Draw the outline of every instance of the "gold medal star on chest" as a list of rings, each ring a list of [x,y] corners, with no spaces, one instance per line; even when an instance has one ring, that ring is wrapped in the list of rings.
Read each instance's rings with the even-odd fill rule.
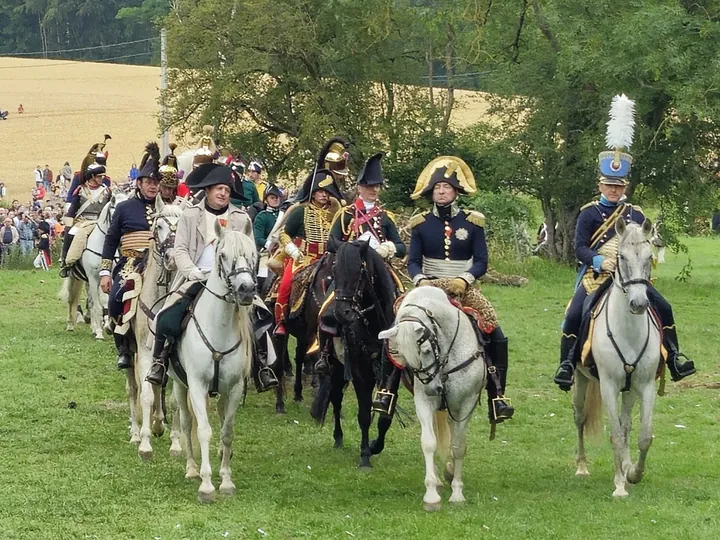
[[[460,228],[455,231],[455,235],[457,239],[463,241],[468,239],[469,235],[469,233],[467,229],[463,228]]]

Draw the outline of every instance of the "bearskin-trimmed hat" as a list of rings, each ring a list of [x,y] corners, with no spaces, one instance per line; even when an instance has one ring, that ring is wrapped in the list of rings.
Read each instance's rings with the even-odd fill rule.
[[[178,184],[178,168],[177,158],[174,153],[177,146],[174,142],[169,144],[170,153],[163,158],[162,163],[159,169],[160,177],[160,186],[166,187],[177,188]]]

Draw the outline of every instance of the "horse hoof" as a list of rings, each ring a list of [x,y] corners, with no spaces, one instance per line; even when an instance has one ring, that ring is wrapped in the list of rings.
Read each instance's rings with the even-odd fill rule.
[[[171,446],[169,450],[169,455],[174,458],[179,458],[182,454],[182,449]]]
[[[276,406],[276,413],[279,414],[286,414],[286,410],[284,404],[282,404]]]
[[[642,479],[644,473],[638,471],[634,465],[626,472],[626,480],[631,484],[638,484]]]
[[[83,321],[86,324],[90,324],[91,322],[91,318],[89,317],[85,317],[84,316]]]
[[[578,477],[588,477],[591,475],[590,474],[589,470],[585,467],[578,467],[578,468],[575,474]]]
[[[372,455],[377,455],[381,453],[384,449],[384,444],[380,444],[377,440],[370,441],[369,448]]]
[[[335,439],[334,446],[335,450],[336,449],[342,448],[343,444],[343,439],[341,438],[337,438],[339,439]]]
[[[67,325],[66,327],[66,331],[69,332],[73,332],[75,331],[75,327],[70,325]]]
[[[616,498],[624,498],[628,496],[629,495],[625,488],[622,489],[616,488],[614,492],[613,493],[613,497]]]
[[[372,470],[372,466],[369,460],[369,459],[366,461],[362,461],[359,466],[359,470],[363,472],[371,472]]]
[[[195,468],[191,468],[186,470],[185,478],[186,480],[190,480],[199,479],[200,475],[197,469]]]
[[[444,476],[445,481],[449,483],[453,481],[454,477],[454,472],[449,470],[450,469],[446,468],[443,473],[443,478]]]
[[[296,395],[294,398],[294,402],[299,403],[304,401],[304,399],[302,395],[298,396]]]
[[[130,444],[138,445],[140,443],[141,439],[139,435],[137,434],[133,434],[129,442],[130,442]]]
[[[165,429],[164,423],[160,421],[161,422],[153,422],[151,429],[153,436],[158,438],[163,436]]]
[[[463,495],[460,494],[456,496],[452,495],[449,499],[449,503],[456,505],[464,504],[466,501]]]
[[[224,484],[219,487],[219,493],[224,496],[234,496],[236,493],[236,486],[232,483],[228,485],[224,485]]]
[[[198,498],[199,502],[205,504],[210,503],[214,503],[216,500],[216,492],[213,487],[212,490],[206,492],[198,491]]]
[[[428,512],[433,512],[441,510],[441,504],[440,502],[434,503],[430,503],[424,502],[423,505],[423,509]]]
[[[138,449],[138,454],[141,459],[146,462],[151,461],[153,452],[152,449]]]

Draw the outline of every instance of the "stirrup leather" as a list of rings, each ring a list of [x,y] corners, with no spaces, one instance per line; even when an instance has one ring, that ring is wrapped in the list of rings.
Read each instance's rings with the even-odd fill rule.
[[[375,401],[379,400],[379,397],[386,396],[390,396],[390,403],[388,407],[387,411],[386,411],[375,406],[372,406],[371,411],[380,413],[389,414],[392,410],[395,403],[395,394],[385,389],[380,390],[376,391]]]
[[[512,400],[504,395],[497,396],[499,397],[492,398],[492,408],[494,420],[498,420],[497,407],[497,402],[502,401],[506,403],[510,408],[512,405]]]

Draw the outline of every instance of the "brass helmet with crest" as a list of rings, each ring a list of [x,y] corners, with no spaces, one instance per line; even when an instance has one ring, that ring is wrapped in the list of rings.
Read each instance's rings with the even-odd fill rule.
[[[178,167],[177,158],[174,153],[175,149],[177,148],[177,144],[173,143],[169,144],[170,153],[163,158],[162,163],[159,169],[160,177],[160,186],[164,187],[177,188],[178,184]]]
[[[107,141],[111,139],[110,134],[105,134],[103,142],[100,142],[93,144],[81,163],[80,172],[83,177],[92,163],[97,163],[106,167],[107,161],[107,152],[104,151]]]
[[[212,163],[218,153],[218,150],[212,137],[214,129],[212,125],[205,125],[202,129],[203,133],[201,137],[197,148],[193,157],[193,167],[208,163]]]

